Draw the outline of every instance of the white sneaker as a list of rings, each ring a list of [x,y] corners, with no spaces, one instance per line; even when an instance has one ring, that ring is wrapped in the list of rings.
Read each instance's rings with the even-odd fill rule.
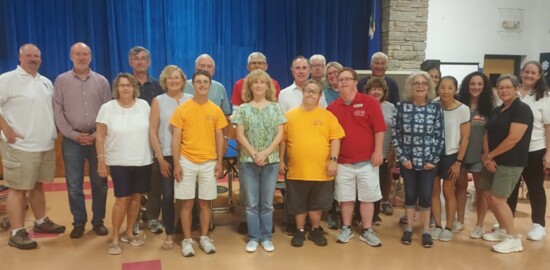
[[[532,229],[527,233],[527,239],[531,240],[536,241],[540,240],[546,236],[546,234],[545,227],[541,226],[540,224],[535,223],[532,225]]]
[[[255,252],[258,246],[259,245],[257,241],[253,240],[250,240],[246,245],[246,246],[245,250],[250,253]]]
[[[214,244],[213,243],[214,241],[207,236],[201,236],[200,239],[200,248],[207,254],[212,254],[216,252],[216,249]]]
[[[263,247],[265,251],[269,252],[273,252],[275,249],[274,245],[273,244],[270,240],[265,240],[261,242],[261,246]]]
[[[456,221],[453,223],[452,232],[454,232],[455,233],[464,230],[464,225],[458,221]]]
[[[474,229],[470,234],[469,237],[473,239],[479,239],[483,236],[484,232],[484,228],[478,225],[476,225]]]
[[[452,240],[453,236],[453,232],[447,229],[445,229],[439,236],[439,240],[442,241],[447,242]]]
[[[436,228],[432,230],[431,234],[432,240],[438,240],[440,236],[443,231],[443,229],[438,227],[436,227]]]
[[[492,247],[492,250],[499,253],[503,253],[505,254],[515,252],[519,252],[523,250],[523,249],[520,236],[514,237],[510,235],[507,235],[506,239],[503,241],[497,244]]]
[[[489,233],[484,233],[482,237],[483,237],[484,240],[492,242],[500,242],[506,240],[507,234],[506,230],[504,229],[498,229]]]
[[[186,257],[191,257],[195,255],[195,252],[193,248],[193,241],[190,237],[189,239],[184,239],[182,242],[182,247],[181,251],[183,256]]]

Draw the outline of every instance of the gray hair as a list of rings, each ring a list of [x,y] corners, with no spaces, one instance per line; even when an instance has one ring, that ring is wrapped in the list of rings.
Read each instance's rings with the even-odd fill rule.
[[[262,59],[263,61],[267,63],[267,59],[265,55],[263,53],[259,52],[253,52],[248,56],[247,63],[250,64],[251,62],[253,57],[258,57]]]
[[[504,80],[509,80],[511,81],[514,88],[518,88],[520,85],[518,78],[514,75],[508,74],[502,74],[497,80],[496,85],[498,89],[498,85]]]
[[[409,102],[411,102],[413,94],[412,93],[412,82],[413,84],[415,78],[420,76],[424,78],[428,83],[428,85],[427,102],[431,102],[436,96],[435,90],[435,86],[431,78],[427,72],[423,71],[418,71],[411,73],[406,80],[405,85],[405,87],[402,93],[402,101]]]
[[[23,54],[23,49],[24,51],[25,47],[32,47],[36,48],[39,52],[40,53],[41,53],[40,49],[34,44],[30,43],[27,43],[23,45],[19,48],[19,55]]]
[[[148,58],[150,57],[150,51],[147,49],[141,46],[135,46],[130,49],[128,53],[128,57],[134,56],[135,55],[143,51],[144,52],[146,53]]]
[[[197,65],[200,60],[200,59],[205,58],[207,58],[211,60],[213,64],[213,67],[215,67],[215,62],[211,56],[207,54],[202,54],[198,56],[195,61],[195,66]]]
[[[387,64],[388,60],[388,56],[385,53],[381,52],[377,52],[373,54],[371,58],[371,65],[375,60],[379,59],[381,59],[384,60]]]
[[[324,56],[320,54],[315,54],[311,56],[309,60],[310,64],[313,60],[321,60],[323,63],[324,66],[326,64],[326,60]]]

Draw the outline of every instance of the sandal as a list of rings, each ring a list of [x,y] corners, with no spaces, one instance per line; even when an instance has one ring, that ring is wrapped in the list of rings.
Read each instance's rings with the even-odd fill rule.
[[[122,253],[122,251],[120,247],[117,243],[109,243],[108,253],[112,255],[118,255]]]
[[[133,246],[141,246],[145,243],[143,239],[136,237],[132,237],[122,236],[120,239],[121,242],[130,244]]]
[[[173,243],[175,243],[171,240],[165,240],[162,245],[161,248],[163,250],[171,250],[173,247]]]

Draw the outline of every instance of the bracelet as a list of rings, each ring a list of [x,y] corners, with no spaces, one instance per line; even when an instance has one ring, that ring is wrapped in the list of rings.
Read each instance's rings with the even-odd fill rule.
[[[458,162],[462,164],[462,160],[461,159],[457,159],[456,162]]]
[[[97,158],[104,157],[104,155],[97,155]]]

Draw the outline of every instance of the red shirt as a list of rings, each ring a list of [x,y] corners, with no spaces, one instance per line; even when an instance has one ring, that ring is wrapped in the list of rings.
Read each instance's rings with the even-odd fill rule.
[[[236,82],[232,91],[231,102],[233,105],[238,106],[242,104],[243,103],[242,96],[242,91],[245,79],[241,79]],[[280,91],[280,86],[278,82],[274,79],[271,80],[273,81],[276,91],[276,95],[275,93],[276,98],[278,98]]]
[[[365,161],[370,161],[374,150],[374,134],[380,132],[384,132],[386,127],[380,104],[377,100],[370,96],[361,93],[357,93],[352,102],[347,106],[341,97],[337,99],[326,108],[331,111],[338,119],[346,134],[346,137],[342,139],[339,153],[338,162],[343,164],[354,163]]]

